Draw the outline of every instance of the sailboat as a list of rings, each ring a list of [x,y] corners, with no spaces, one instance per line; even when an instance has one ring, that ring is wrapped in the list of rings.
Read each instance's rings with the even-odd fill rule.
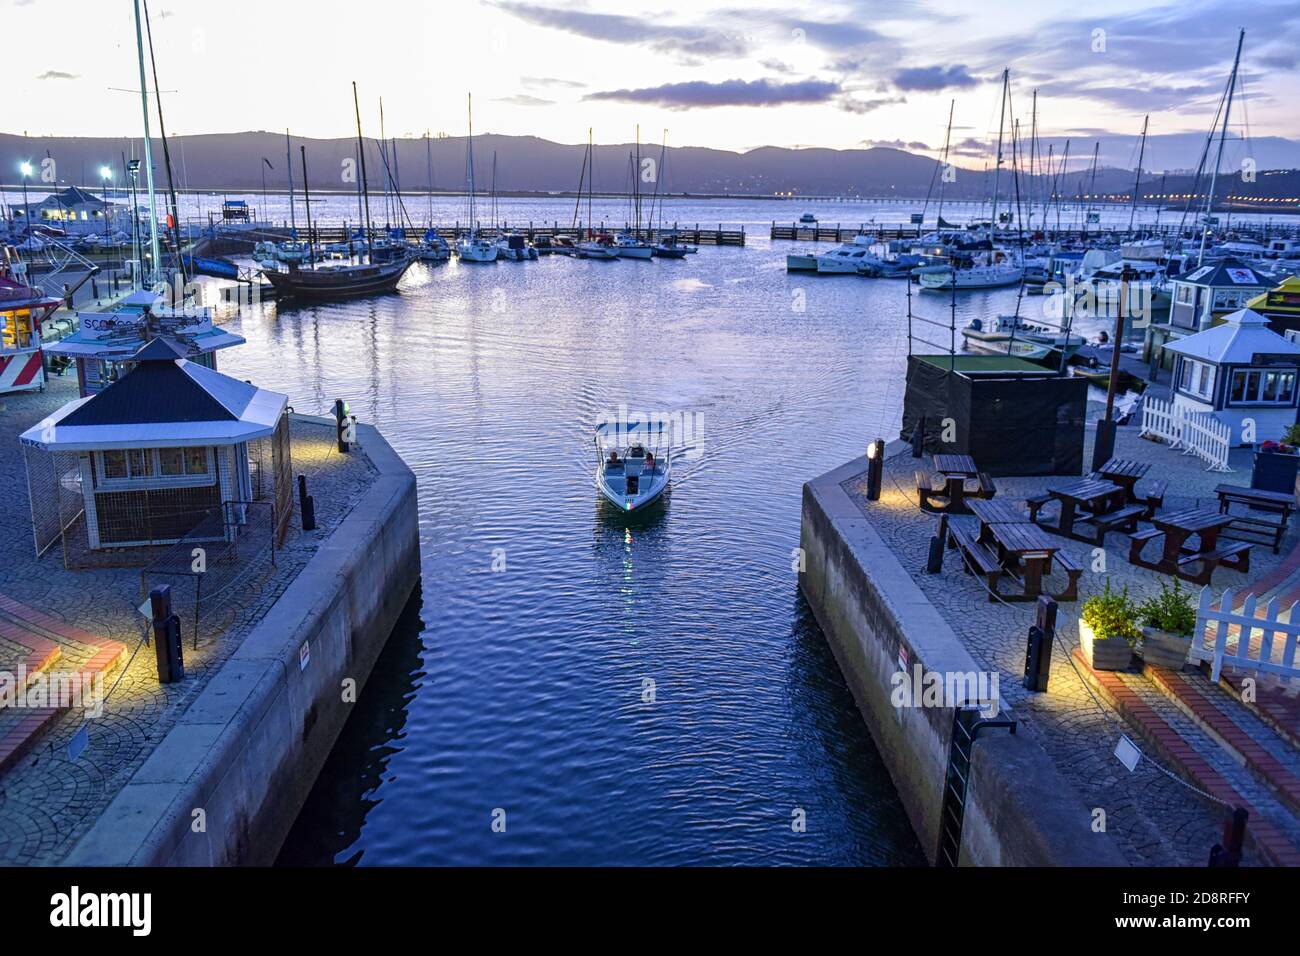
[[[613,260],[619,258],[612,238],[607,235],[597,235],[592,230],[592,198],[594,179],[594,154],[591,129],[589,127],[589,141],[580,178],[578,203],[581,203],[581,188],[583,176],[588,182],[588,211],[586,236],[575,244],[574,255],[581,258],[604,260]],[[577,215],[577,207],[575,207],[575,222]]]
[[[619,233],[614,240],[617,253],[620,257],[648,260],[652,258],[653,248],[651,244],[640,239],[641,227],[641,200],[639,187],[641,162],[640,158],[639,125],[636,134],[636,151],[635,160],[630,153],[629,160],[631,174],[630,195],[633,211],[633,227],[630,231],[626,229]]]
[[[381,262],[375,260],[369,208],[369,198],[364,146],[356,87],[353,81],[362,190],[364,195],[367,254],[365,263],[316,265],[314,252],[310,255],[307,269],[291,261],[286,272],[276,268],[263,268],[262,273],[280,296],[312,301],[331,301],[393,291],[414,260],[404,253],[396,258]],[[309,235],[311,231],[310,212],[310,198],[307,194],[306,145],[301,147],[304,192],[306,197]]]
[[[679,259],[685,258],[689,250],[685,244],[680,241],[674,230],[664,235],[661,229],[653,248],[653,256],[662,258]],[[665,129],[658,166],[656,172],[655,187],[651,202],[649,226],[652,234],[655,234],[655,223],[656,207],[658,207],[659,220],[662,224],[662,199],[659,194],[659,186],[666,176],[666,140],[667,132]]]
[[[474,172],[472,119],[472,94],[467,94],[469,118],[468,123],[467,163],[468,199],[469,224],[467,233],[456,240],[456,254],[462,262],[473,263],[488,263],[496,261],[498,254],[497,246],[486,238],[480,236],[476,221],[476,198]]]

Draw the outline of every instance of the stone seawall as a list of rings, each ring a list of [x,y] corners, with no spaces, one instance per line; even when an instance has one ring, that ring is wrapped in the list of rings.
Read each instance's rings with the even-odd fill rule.
[[[902,663],[909,669],[921,664],[925,673],[974,674],[981,669],[841,485],[866,471],[866,458],[860,458],[804,485],[801,539],[806,565],[799,584],[825,634],[905,806],[915,831],[932,863],[937,851],[941,802],[954,710],[950,707],[896,707],[891,703],[892,679]],[[1125,865],[1110,838],[1092,833],[1088,810],[1064,781],[1045,752],[1027,735],[992,729],[976,742],[962,838],[962,863],[972,865]],[[1016,717],[1004,706],[1000,717]]]
[[[367,492],[214,677],[65,860],[67,865],[210,865],[272,863],[350,712],[343,689],[350,678],[359,692],[418,580],[420,568],[416,477],[372,426],[360,426],[358,438],[379,474]]]

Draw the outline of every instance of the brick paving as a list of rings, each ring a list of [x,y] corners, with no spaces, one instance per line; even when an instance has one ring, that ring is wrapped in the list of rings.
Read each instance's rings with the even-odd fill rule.
[[[92,661],[96,652],[86,642],[103,639],[124,645],[128,654],[100,718],[88,721],[88,746],[74,761],[67,746],[83,724],[83,713],[34,714],[31,708],[18,719],[38,717],[45,721],[32,747],[10,759],[11,766],[0,774],[0,865],[58,864],[162,739],[174,721],[272,605],[369,486],[376,474],[364,452],[343,456],[336,451],[333,426],[295,417],[291,430],[294,473],[307,475],[316,504],[318,531],[302,533],[296,515],[275,565],[243,581],[223,599],[219,616],[222,632],[194,647],[183,632],[187,679],[180,684],[159,685],[152,647],[141,647],[145,621],[136,610],[142,599],[139,568],[66,570],[57,544],[38,559],[34,553],[25,469],[16,435],[76,396],[74,378],[55,378],[45,392],[0,396],[0,484],[9,492],[0,515],[0,594],[47,617],[33,620],[0,599],[0,621],[57,642],[68,667]],[[30,650],[0,629],[0,670],[13,670],[30,655]]]
[[[906,448],[886,461],[884,488],[879,503],[864,500],[864,475],[843,485],[982,667],[998,671],[1002,702],[1049,755],[1088,810],[1105,810],[1107,831],[1128,861],[1136,865],[1205,865],[1211,845],[1220,841],[1227,808],[1215,799],[1251,810],[1246,863],[1267,864],[1300,860],[1300,821],[1285,789],[1289,775],[1300,772],[1300,753],[1228,694],[1194,671],[1186,672],[1189,692],[1206,691],[1215,708],[1241,715],[1233,730],[1219,726],[1241,744],[1240,731],[1257,741],[1254,766],[1240,762],[1213,733],[1157,682],[1140,674],[1093,673],[1071,649],[1077,644],[1078,602],[1061,603],[1048,694],[1033,694],[1021,686],[1027,633],[1035,607],[991,602],[979,578],[961,572],[960,558],[948,551],[942,574],[925,574],[926,554],[938,520],[917,508],[913,472],[930,462],[913,459]],[[1218,507],[1213,488],[1221,483],[1249,484],[1250,451],[1235,449],[1229,462],[1235,474],[1207,472],[1198,460],[1139,437],[1132,427],[1119,429],[1115,455],[1152,463],[1149,477],[1168,481],[1164,510],[1191,507]],[[1085,569],[1080,585],[1080,602],[1106,584],[1126,586],[1137,600],[1156,594],[1165,575],[1128,564],[1128,536],[1118,531],[1107,535],[1104,556],[1085,543],[1058,539]],[[1279,556],[1263,545],[1252,549],[1250,575],[1221,568],[1214,573],[1213,591],[1255,589],[1262,593],[1300,581],[1300,531],[1292,523]],[[997,478],[997,498],[1023,499],[1067,478]],[[1131,774],[1112,754],[1120,733],[1126,733],[1148,755]],[[953,523],[974,530],[975,518],[955,516]],[[1047,583],[1050,591],[1065,580],[1058,569]],[[1202,797],[1186,783],[1213,796]]]

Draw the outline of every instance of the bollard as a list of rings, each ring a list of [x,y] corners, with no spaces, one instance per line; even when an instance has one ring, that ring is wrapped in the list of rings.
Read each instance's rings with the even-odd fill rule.
[[[158,678],[160,683],[178,682],[185,679],[179,617],[172,611],[170,585],[162,585],[150,591],[150,598]]]
[[[883,439],[876,439],[867,447],[868,466],[866,488],[866,498],[871,501],[878,501],[882,490],[883,468],[883,462],[885,451],[885,443]]]
[[[93,298],[98,299],[99,297],[99,293],[96,279],[92,277],[91,280],[91,289]]]
[[[316,529],[316,525],[314,509],[314,498],[307,493],[307,477],[300,474],[297,479],[302,527],[303,531],[311,531]]]
[[[344,434],[345,427],[350,411],[346,402],[340,399],[335,401],[334,410],[336,421],[336,429],[338,446],[338,450],[342,453],[348,453],[350,449],[345,439]]]
[[[1036,623],[1029,628],[1023,684],[1026,689],[1035,692],[1046,692],[1048,688],[1055,626],[1058,607],[1055,601],[1044,595],[1039,595],[1036,611]]]
[[[1224,845],[1216,844],[1211,848],[1208,866],[1214,868],[1234,868],[1240,865],[1242,849],[1248,816],[1248,811],[1238,806],[1224,823]]]
[[[947,537],[948,514],[941,514],[936,534],[930,541],[927,563],[927,572],[932,574],[941,573]]]

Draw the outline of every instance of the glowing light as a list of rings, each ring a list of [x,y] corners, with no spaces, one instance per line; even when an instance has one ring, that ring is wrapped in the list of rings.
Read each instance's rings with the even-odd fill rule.
[[[101,178],[106,180],[112,178],[112,171],[110,167],[106,166],[101,166],[99,171]]]
[[[23,176],[27,177],[31,175],[33,171],[31,164],[27,162],[20,163],[20,171]]]

